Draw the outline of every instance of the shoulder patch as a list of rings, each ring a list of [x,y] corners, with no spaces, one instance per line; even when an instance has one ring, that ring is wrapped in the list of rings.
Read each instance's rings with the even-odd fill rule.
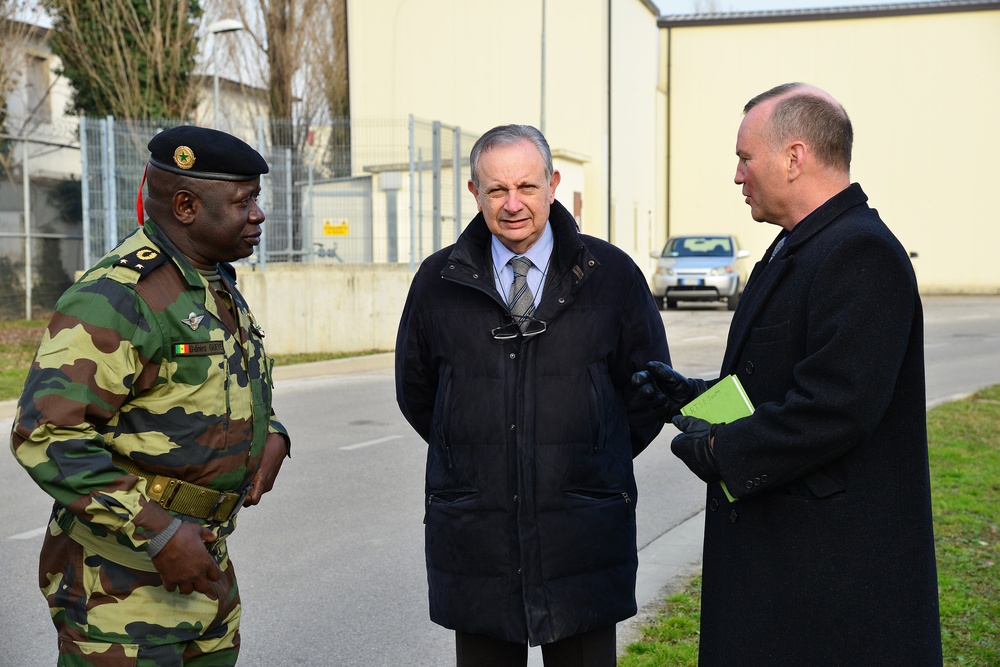
[[[139,280],[148,275],[155,269],[168,261],[168,256],[160,250],[147,246],[130,253],[122,256],[115,264],[115,266],[123,266],[134,270],[139,273]]]

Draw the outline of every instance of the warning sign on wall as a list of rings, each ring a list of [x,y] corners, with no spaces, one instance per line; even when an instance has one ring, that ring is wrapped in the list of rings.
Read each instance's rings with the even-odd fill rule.
[[[341,219],[335,222],[331,219],[323,219],[323,236],[349,236],[349,224],[347,219]]]

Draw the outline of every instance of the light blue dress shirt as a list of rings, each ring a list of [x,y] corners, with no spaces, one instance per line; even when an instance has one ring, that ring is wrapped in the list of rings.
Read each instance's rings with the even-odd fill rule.
[[[532,264],[526,277],[528,285],[534,297],[534,302],[536,309],[540,302],[551,255],[554,244],[554,238],[550,223],[546,222],[545,228],[541,236],[522,256],[530,260]],[[495,284],[498,292],[506,301],[509,297],[514,275],[509,260],[517,255],[501,243],[494,235],[491,244]]]

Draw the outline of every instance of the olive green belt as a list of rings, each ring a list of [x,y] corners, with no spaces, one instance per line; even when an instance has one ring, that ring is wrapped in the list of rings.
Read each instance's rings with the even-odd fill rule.
[[[134,461],[117,453],[112,454],[114,464],[130,473],[147,481],[146,494],[148,498],[168,510],[194,517],[219,522],[224,522],[232,518],[242,507],[250,488],[249,486],[241,492],[222,492],[178,479],[146,472],[138,467]]]

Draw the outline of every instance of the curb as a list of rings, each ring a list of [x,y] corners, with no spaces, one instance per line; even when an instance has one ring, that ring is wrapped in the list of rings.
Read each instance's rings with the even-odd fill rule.
[[[275,382],[298,379],[383,370],[394,366],[394,351],[374,354],[282,366],[276,366],[273,373]]]

